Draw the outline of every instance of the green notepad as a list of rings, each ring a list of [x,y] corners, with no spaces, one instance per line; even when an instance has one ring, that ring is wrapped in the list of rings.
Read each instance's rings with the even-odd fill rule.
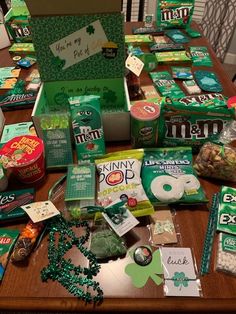
[[[94,164],[90,164],[88,165],[69,165],[68,168],[67,175],[67,179],[65,195],[65,201],[84,200],[95,199],[95,166]]]

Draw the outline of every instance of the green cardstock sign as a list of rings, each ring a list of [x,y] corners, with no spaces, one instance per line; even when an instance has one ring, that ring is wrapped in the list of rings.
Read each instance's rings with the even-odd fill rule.
[[[34,43],[37,55],[41,78],[44,82],[45,81],[75,80],[124,77],[124,64],[125,52],[123,26],[123,15],[119,13],[114,13],[110,14],[95,14],[79,16],[61,16],[39,17],[32,17],[31,22]]]

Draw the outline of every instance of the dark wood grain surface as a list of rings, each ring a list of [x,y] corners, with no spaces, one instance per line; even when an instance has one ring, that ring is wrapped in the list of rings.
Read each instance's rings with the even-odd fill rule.
[[[124,269],[129,260],[125,258],[102,265],[101,270],[97,278],[104,292],[104,301],[100,306],[87,305],[73,297],[62,287],[58,283],[50,281],[46,283],[41,282],[40,272],[47,263],[48,238],[45,237],[38,249],[31,256],[27,264],[16,266],[9,262],[7,269],[0,287],[0,310],[4,313],[8,310],[20,311],[75,312],[83,313],[89,311],[100,311],[110,313],[117,311],[130,312],[194,312],[198,313],[208,312],[217,313],[236,312],[236,278],[214,271],[214,264],[216,249],[214,244],[213,259],[211,265],[210,274],[200,278],[203,296],[199,298],[186,298],[164,297],[163,286],[156,286],[151,280],[141,289],[134,288],[129,277],[124,273]],[[208,205],[192,206],[179,206],[176,210],[176,220],[178,224],[181,237],[181,247],[192,247],[196,260],[196,264],[199,269],[208,218]],[[214,65],[213,70],[218,76],[224,88],[223,95],[232,96],[236,94],[235,88],[216,57],[213,51],[209,46],[207,40],[203,38],[191,40],[190,45],[201,46],[208,46]],[[44,181],[36,185],[36,201],[46,200],[48,191],[53,184],[63,173],[48,173]],[[32,109],[5,112],[6,122],[8,124],[24,121],[30,121]],[[135,245],[139,243],[148,244],[148,230],[146,226],[146,218],[142,218],[139,226],[135,228],[135,233],[138,239]],[[214,180],[200,179],[209,200],[215,192],[219,191],[222,182]],[[0,66],[10,66],[13,62],[6,48],[0,51]],[[129,143],[107,143],[107,151],[115,151],[130,148]],[[9,189],[23,188],[22,184],[17,183],[11,176]],[[141,81],[143,85],[149,85],[151,81],[148,75],[142,74]],[[15,228],[22,230],[24,224],[7,225],[8,228]],[[72,253],[73,261],[80,261],[79,253]],[[131,33],[131,27],[135,25],[127,22],[126,33]],[[169,66],[158,66],[158,70],[170,69]],[[23,70],[22,75],[27,75],[27,70]]]

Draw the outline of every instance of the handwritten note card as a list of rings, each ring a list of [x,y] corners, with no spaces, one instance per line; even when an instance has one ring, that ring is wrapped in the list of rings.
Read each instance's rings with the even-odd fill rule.
[[[102,51],[102,47],[108,40],[105,33],[103,28],[99,20],[98,20],[83,28],[65,37],[54,43],[49,46],[51,50],[55,57],[59,57],[60,59],[66,61],[63,67],[63,71],[73,65],[78,63]]]
[[[184,272],[189,279],[196,279],[196,275],[194,267],[194,264],[192,256],[191,249],[189,248],[166,247],[165,247],[161,248],[161,254],[162,262],[164,269],[164,275],[165,279],[170,279],[174,276],[175,272]]]

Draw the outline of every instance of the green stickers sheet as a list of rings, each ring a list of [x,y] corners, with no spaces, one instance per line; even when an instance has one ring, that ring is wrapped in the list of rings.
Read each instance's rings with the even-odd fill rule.
[[[87,79],[111,78],[124,77],[124,67],[125,49],[123,27],[123,15],[119,13],[113,13],[111,14],[95,14],[79,16],[69,16],[31,17],[31,24],[34,44],[36,52],[39,68],[42,81],[80,80]]]

